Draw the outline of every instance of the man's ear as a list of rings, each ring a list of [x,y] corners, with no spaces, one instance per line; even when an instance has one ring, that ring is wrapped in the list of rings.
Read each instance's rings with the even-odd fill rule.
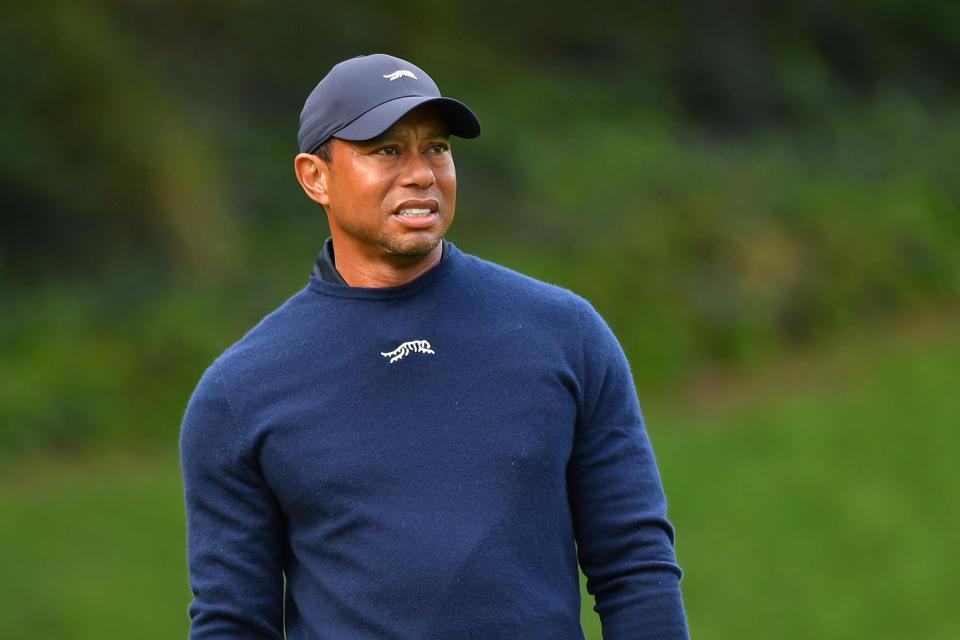
[[[329,198],[326,190],[329,170],[327,163],[321,158],[315,155],[304,153],[300,153],[294,159],[294,169],[298,181],[308,197],[322,205],[329,205]]]

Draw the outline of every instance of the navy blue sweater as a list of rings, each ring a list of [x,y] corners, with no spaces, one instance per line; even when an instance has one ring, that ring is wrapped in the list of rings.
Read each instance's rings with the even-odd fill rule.
[[[441,263],[411,283],[391,288],[353,288],[316,278],[230,348],[205,372],[187,407],[181,435],[191,589],[191,638],[272,638],[309,639],[580,639],[577,553],[608,639],[687,638],[687,631],[664,497],[626,360],[612,333],[588,303],[573,294],[462,253],[449,243]]]

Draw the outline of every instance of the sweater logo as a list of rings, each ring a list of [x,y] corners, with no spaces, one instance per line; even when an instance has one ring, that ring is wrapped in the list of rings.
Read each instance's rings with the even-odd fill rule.
[[[401,344],[393,350],[388,352],[381,352],[382,357],[389,358],[390,365],[403,358],[410,353],[421,353],[434,355],[435,353],[430,343],[426,340],[415,340],[405,342]]]

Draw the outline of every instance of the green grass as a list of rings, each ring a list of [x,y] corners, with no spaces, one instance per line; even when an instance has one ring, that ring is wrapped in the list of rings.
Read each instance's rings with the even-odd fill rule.
[[[960,617],[955,608],[960,561],[954,545],[960,522],[960,483],[955,469],[957,416],[960,411],[960,332],[953,321],[909,332],[893,331],[853,337],[833,350],[745,375],[704,378],[679,396],[651,398],[644,402],[678,534],[677,552],[686,573],[682,586],[694,638],[960,638]],[[182,509],[178,470],[172,451],[141,457],[107,454],[75,460],[42,457],[17,461],[0,471],[0,596],[5,604],[0,621],[0,637],[95,639],[185,637],[189,594],[185,576]],[[599,627],[585,597],[583,620],[588,639],[600,640]]]
[[[960,638],[960,615],[955,606],[960,557],[954,550],[960,517],[960,484],[955,462],[960,409],[960,336],[954,316],[945,324],[927,326],[892,341],[885,333],[847,337],[850,343],[819,360],[795,362],[784,371],[769,371],[741,385],[735,384],[679,414],[663,415],[654,435],[678,536],[677,553],[688,574],[683,584],[693,636],[704,638]]]
[[[0,474],[0,562],[2,573],[0,591],[4,612],[0,619],[0,638],[28,637],[38,639],[104,640],[108,638],[174,638],[186,636],[189,593],[185,572],[185,542],[180,483],[175,457],[168,455],[141,460],[113,455],[76,461],[52,458],[24,461]]]

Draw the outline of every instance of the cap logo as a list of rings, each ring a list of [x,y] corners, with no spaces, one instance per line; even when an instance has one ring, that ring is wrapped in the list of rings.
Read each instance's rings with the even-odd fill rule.
[[[416,80],[418,79],[411,71],[407,70],[397,70],[391,73],[383,75],[384,78],[390,80],[391,82],[402,77],[408,77]]]

